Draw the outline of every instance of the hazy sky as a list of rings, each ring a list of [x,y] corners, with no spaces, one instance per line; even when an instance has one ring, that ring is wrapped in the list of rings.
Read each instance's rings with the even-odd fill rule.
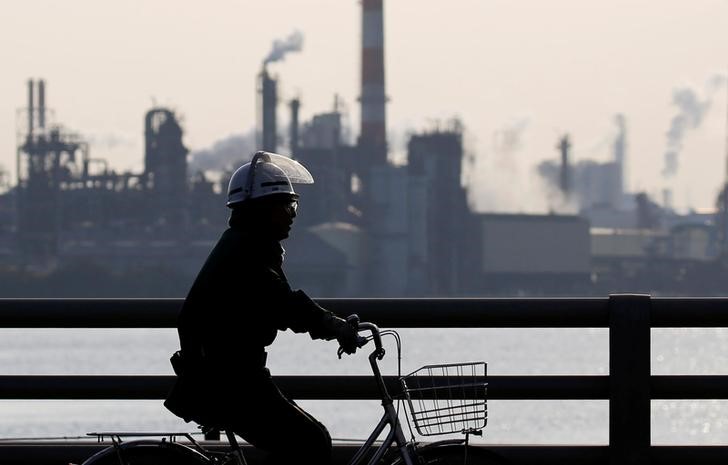
[[[434,120],[460,116],[467,130],[468,151],[474,156],[474,191],[480,208],[535,211],[546,206],[532,168],[541,160],[557,158],[555,147],[559,134],[570,132],[576,158],[609,159],[615,114],[624,113],[627,124],[628,186],[658,195],[665,186],[673,187],[676,206],[710,207],[725,173],[726,88],[708,85],[714,76],[728,72],[728,0],[452,0],[385,0],[386,80],[389,97],[388,121],[394,153],[403,151],[406,131],[427,128]],[[247,131],[255,124],[255,77],[273,42],[298,29],[304,36],[303,50],[270,67],[281,77],[280,89],[286,97],[302,96],[302,118],[330,109],[336,92],[347,102],[355,135],[358,131],[360,6],[357,0],[124,0],[2,0],[0,7],[0,165],[15,172],[16,110],[26,104],[26,80],[32,78],[46,78],[48,105],[55,110],[56,121],[92,140],[92,156],[108,158],[117,170],[142,170],[143,115],[154,103],[171,106],[183,116],[187,147],[200,150],[231,134]],[[661,175],[671,126],[680,109],[672,102],[675,92],[682,97],[683,122],[677,175],[667,180]],[[288,116],[281,106],[281,124]],[[517,141],[504,136],[518,133]]]

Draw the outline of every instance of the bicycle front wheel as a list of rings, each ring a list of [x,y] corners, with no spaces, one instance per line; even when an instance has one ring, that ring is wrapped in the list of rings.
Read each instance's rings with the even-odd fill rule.
[[[507,461],[498,455],[490,451],[484,450],[478,447],[468,446],[461,444],[435,444],[420,448],[414,453],[413,462],[417,465],[508,465]],[[403,465],[404,461],[401,457],[397,457],[390,465]]]
[[[180,444],[158,441],[133,441],[107,447],[86,460],[82,465],[210,465],[211,461],[205,456],[195,450]]]

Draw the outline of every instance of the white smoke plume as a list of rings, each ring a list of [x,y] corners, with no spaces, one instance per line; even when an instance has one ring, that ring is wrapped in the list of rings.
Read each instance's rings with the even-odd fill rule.
[[[88,142],[93,149],[109,150],[118,149],[126,149],[134,147],[138,144],[136,140],[132,135],[126,134],[105,132],[103,133],[92,133],[85,136],[86,141]]]
[[[468,190],[468,201],[473,210],[480,212],[534,213],[547,213],[550,209],[549,200],[544,192],[547,188],[546,183],[527,158],[528,144],[528,130],[533,120],[528,116],[513,119],[496,130],[489,141],[481,146],[477,156],[472,156],[466,183]],[[465,145],[475,146],[475,143]]]
[[[296,30],[284,39],[276,39],[273,43],[272,49],[264,60],[263,64],[266,64],[283,60],[286,54],[290,52],[297,52],[302,50],[304,37],[300,31]]]
[[[526,132],[530,124],[530,118],[526,116],[513,119],[492,133],[492,144],[493,158],[491,161],[494,165],[493,167],[502,173],[518,171],[519,160],[517,160],[519,153],[524,148]]]
[[[231,135],[214,143],[212,147],[200,150],[193,151],[190,156],[189,167],[189,172],[204,171],[216,171],[221,172],[235,168],[249,159],[256,148],[255,141],[255,132],[252,128],[247,133]]]
[[[664,167],[662,173],[664,177],[670,177],[676,174],[679,162],[679,156],[682,149],[684,136],[688,130],[697,129],[701,124],[711,105],[714,93],[720,89],[725,82],[725,76],[717,75],[709,79],[706,85],[705,96],[701,98],[695,90],[688,87],[677,88],[673,91],[672,102],[677,108],[678,112],[672,119],[667,135],[667,146],[664,157]]]
[[[503,155],[514,153],[522,148],[523,144],[523,139],[524,133],[530,124],[530,117],[524,117],[515,120],[509,124],[506,125],[494,133],[493,138],[493,149],[495,153]]]

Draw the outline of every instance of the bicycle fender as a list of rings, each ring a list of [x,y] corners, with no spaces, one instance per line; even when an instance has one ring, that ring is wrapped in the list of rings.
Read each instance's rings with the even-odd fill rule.
[[[98,452],[82,463],[82,465],[125,465],[120,458],[126,461],[131,460],[132,463],[151,463],[164,464],[207,465],[211,464],[211,460],[200,452],[184,445],[168,441],[148,440],[136,440],[110,446]]]

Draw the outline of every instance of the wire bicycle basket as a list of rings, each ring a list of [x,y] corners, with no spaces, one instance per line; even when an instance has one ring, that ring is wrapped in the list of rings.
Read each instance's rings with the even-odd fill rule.
[[[428,436],[453,433],[476,434],[487,425],[487,364],[483,362],[470,362],[466,363],[428,365],[400,378],[415,428],[420,435]]]

